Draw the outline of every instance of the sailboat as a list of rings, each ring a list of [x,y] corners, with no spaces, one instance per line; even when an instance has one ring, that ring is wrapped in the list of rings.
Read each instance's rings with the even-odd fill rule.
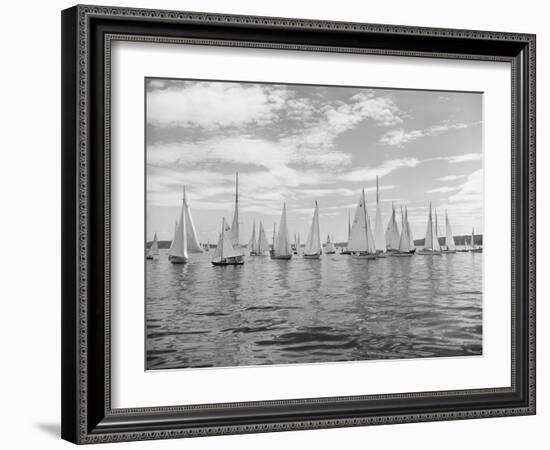
[[[441,251],[437,235],[432,219],[432,207],[430,202],[428,219],[425,240],[423,248],[417,253],[420,255],[441,255]]]
[[[407,222],[407,217],[403,214],[403,210],[401,207],[401,232],[399,244],[398,251],[390,253],[390,256],[399,257],[413,256],[415,252],[415,247],[411,243],[410,234],[409,236],[410,228]]]
[[[475,237],[474,228],[472,228],[471,243],[471,245],[470,252],[475,253],[482,253],[482,248],[480,245],[479,247],[475,245]]]
[[[296,243],[295,250],[294,254],[299,255],[301,251],[301,240],[300,235],[298,232]]]
[[[203,253],[203,250],[199,242],[190,209],[187,203],[185,184],[183,187],[183,201],[179,220],[177,224],[175,235],[169,253],[169,259],[172,264],[183,264],[188,262],[188,253]]]
[[[456,247],[450,223],[447,212],[447,210],[445,210],[445,222],[446,232],[444,249],[442,249],[442,253],[447,254],[451,254],[456,253]]]
[[[288,234],[286,216],[286,202],[283,206],[279,227],[278,235],[275,238],[275,227],[274,225],[273,246],[270,256],[271,256],[271,259],[290,260],[292,257],[292,251]]]
[[[238,199],[239,195],[238,188],[238,172],[236,172],[236,181],[235,202],[235,206],[232,224],[231,226],[231,230],[233,237],[233,241],[236,246],[240,248],[239,222],[239,216]]]
[[[319,222],[319,217],[318,204],[315,200],[315,207],[313,216],[312,221],[305,245],[303,256],[306,259],[318,259],[322,253],[322,247],[320,235]]]
[[[382,222],[380,202],[379,201],[379,180],[377,175],[376,180],[376,210],[374,230],[374,238],[376,250],[378,254],[378,257],[385,257],[387,248],[386,247],[386,240]]]
[[[348,255],[349,255],[352,253],[349,249],[348,247],[351,234],[351,230],[350,213],[348,208],[348,243],[346,247],[346,249],[341,251],[341,254]]]
[[[335,254],[336,252],[333,242],[331,239],[330,235],[327,234],[327,240],[325,244],[325,254]]]
[[[262,223],[260,220],[259,233],[256,249],[256,256],[265,256],[265,252],[269,251],[269,245],[265,231]]]
[[[350,238],[348,242],[348,249],[352,252],[353,257],[365,259],[377,259],[375,243],[366,207],[365,196],[363,187],[362,192],[351,229]]]
[[[257,256],[257,250],[256,246],[257,244],[256,237],[256,233],[255,220],[253,223],[252,235],[251,238],[249,242],[248,248],[250,256]]]
[[[159,256],[159,250],[157,237],[157,233],[155,232],[152,244],[148,250],[147,254],[146,259],[153,260],[155,256]]]
[[[234,238],[233,229],[229,227],[224,216],[222,219],[222,229],[219,238],[218,243],[212,258],[211,263],[215,266],[240,265],[244,264],[244,258],[243,260],[242,250],[239,245],[234,242]]]
[[[468,241],[469,240],[465,237],[464,236],[463,246],[459,249],[457,249],[457,252],[470,252],[470,247]]]
[[[392,214],[388,223],[385,234],[386,247],[388,252],[398,251],[400,238],[400,234],[396,219],[395,208],[392,202]]]

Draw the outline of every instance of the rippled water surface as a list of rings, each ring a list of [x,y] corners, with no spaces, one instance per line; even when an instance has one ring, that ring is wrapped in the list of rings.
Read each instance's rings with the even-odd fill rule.
[[[147,289],[146,312],[146,356],[148,369],[325,362],[379,359],[480,355],[482,350],[482,253],[460,253],[438,256],[389,257],[372,261],[355,259],[345,255],[323,255],[320,260],[305,260],[295,255],[291,261],[276,261],[266,257],[247,257],[244,266],[212,267],[209,254],[193,255],[187,265],[170,265],[165,249],[157,260],[146,262]]]

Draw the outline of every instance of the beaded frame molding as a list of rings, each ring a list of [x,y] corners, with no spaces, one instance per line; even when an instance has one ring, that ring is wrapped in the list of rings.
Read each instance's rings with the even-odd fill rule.
[[[77,5],[62,12],[62,437],[77,444],[337,427],[507,416],[535,414],[535,35],[341,22]],[[125,409],[111,408],[110,298],[110,98],[111,44],[115,41],[137,41],[159,43],[228,46],[309,51],[495,61],[511,63],[512,207],[512,293],[511,386],[502,388],[252,402]]]

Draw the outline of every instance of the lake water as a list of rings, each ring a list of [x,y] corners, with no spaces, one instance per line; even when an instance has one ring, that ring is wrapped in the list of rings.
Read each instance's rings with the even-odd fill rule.
[[[480,355],[482,351],[482,253],[460,253],[438,256],[389,257],[372,261],[356,259],[346,255],[323,255],[320,260],[308,260],[295,256],[289,261],[272,260],[268,257],[246,257],[244,266],[213,267],[210,263],[210,253],[191,255],[187,265],[173,265],[167,260],[167,250],[162,250],[158,260],[146,261],[146,360],[148,369],[155,369],[325,362],[402,358],[437,357]]]

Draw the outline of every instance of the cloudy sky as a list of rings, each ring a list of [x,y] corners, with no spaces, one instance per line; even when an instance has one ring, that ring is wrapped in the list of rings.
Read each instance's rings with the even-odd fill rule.
[[[160,239],[171,239],[182,198],[182,184],[186,185],[188,198],[200,240],[216,242],[223,215],[230,222],[233,214],[235,171],[239,172],[240,209],[242,241],[248,241],[253,219],[262,220],[269,236],[280,215],[283,202],[287,203],[289,229],[300,234],[303,243],[313,213],[314,201],[319,200],[322,240],[330,232],[338,242],[346,240],[348,209],[353,218],[361,187],[365,186],[369,213],[374,217],[376,176],[380,176],[380,195],[385,226],[391,212],[391,203],[407,205],[414,238],[424,236],[429,201],[442,212],[447,207],[455,235],[482,231],[482,94],[474,93],[252,83],[154,79],[146,79],[147,238],[151,239],[156,230]],[[439,233],[445,233],[442,220]]]

